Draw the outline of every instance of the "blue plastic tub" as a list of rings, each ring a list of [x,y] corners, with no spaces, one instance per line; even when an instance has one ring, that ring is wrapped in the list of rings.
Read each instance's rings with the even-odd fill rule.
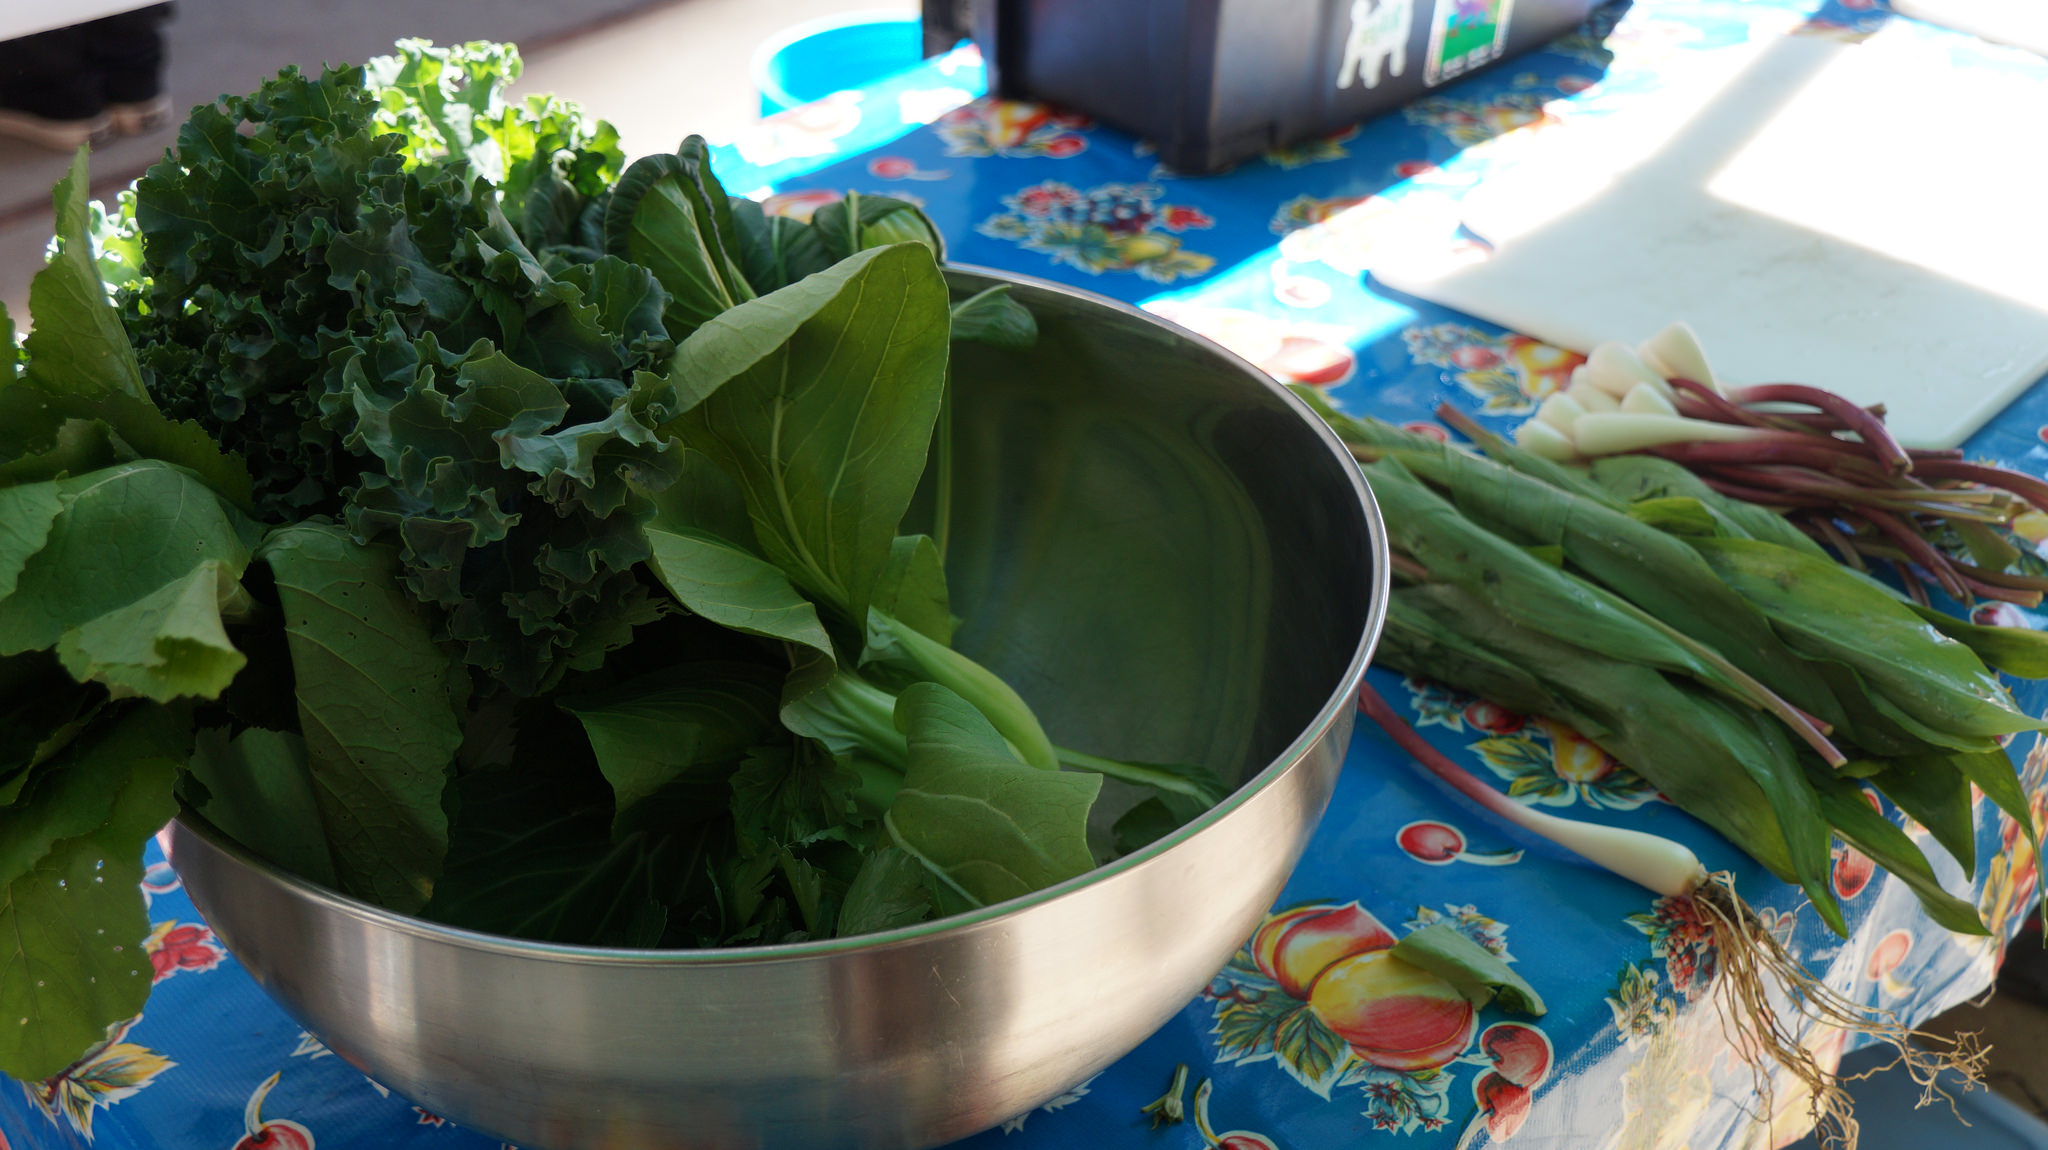
[[[873,12],[831,17],[796,25],[763,44],[753,57],[752,70],[763,117],[816,100],[838,91],[857,88],[918,65],[922,59],[922,31],[919,16],[900,12]]]

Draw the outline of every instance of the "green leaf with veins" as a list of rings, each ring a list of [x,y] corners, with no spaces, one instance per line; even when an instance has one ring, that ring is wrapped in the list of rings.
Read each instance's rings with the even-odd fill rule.
[[[866,251],[802,282],[734,308],[690,337],[677,352],[677,371],[685,378],[699,378],[687,365],[703,365],[725,381],[679,420],[685,442],[703,452],[740,484],[761,551],[800,588],[859,624],[884,570],[897,529],[922,474],[944,384],[947,349],[947,290],[928,249],[908,243]]]
[[[302,737],[296,733],[251,727],[231,736],[223,727],[198,731],[189,769],[206,790],[207,800],[197,808],[200,815],[255,854],[301,877],[331,887],[337,880]]]
[[[472,772],[453,784],[454,810],[446,869],[423,913],[434,920],[458,927],[537,940],[576,944],[645,947],[658,943],[667,915],[657,896],[658,854],[644,833],[613,841],[610,790],[597,772],[571,755],[529,757],[513,766]]]
[[[148,402],[133,348],[109,299],[95,262],[88,230],[88,148],[81,145],[67,173],[54,189],[57,252],[30,284],[30,307],[34,322],[25,346],[29,359],[27,378],[55,392],[118,392]]]
[[[926,885],[926,867],[901,849],[885,847],[868,855],[843,898],[837,921],[837,935],[845,937],[893,929],[923,921],[932,915],[933,905],[931,895]]]
[[[78,680],[103,682],[118,693],[139,695],[163,703],[179,697],[217,698],[248,660],[228,639],[222,620],[223,606],[247,601],[233,573],[220,560],[208,560],[196,565],[185,578],[169,583],[142,598],[63,633],[55,648],[62,665]]]
[[[904,690],[898,705],[909,743],[909,761],[903,785],[884,820],[896,845],[916,857],[945,882],[978,905],[988,905],[1033,892],[1087,872],[1095,865],[1086,840],[1087,816],[1103,780],[1091,773],[1040,770],[1017,759],[980,711],[954,693],[935,684],[921,683]]]
[[[689,611],[729,629],[804,645],[832,659],[833,647],[812,603],[797,592],[781,569],[759,556],[741,497],[734,483],[700,452],[684,452],[679,480],[656,499],[656,511],[644,528],[650,555],[649,565],[659,580]]]
[[[956,623],[950,609],[942,557],[930,536],[897,536],[892,543],[887,565],[877,586],[874,601],[875,609],[898,620],[938,643],[950,644]]]
[[[140,889],[143,845],[176,811],[171,789],[190,736],[185,715],[165,707],[134,710],[67,756],[62,769],[42,776],[23,800],[7,812],[5,885],[0,894],[0,1016],[21,1022],[0,1027],[0,1071],[22,1081],[39,1081],[58,1073],[102,1038],[108,1026],[140,1013],[153,976],[143,942],[151,927]],[[33,859],[31,845],[49,835],[48,848]]]
[[[952,307],[951,338],[956,341],[970,341],[1010,350],[1027,350],[1037,342],[1038,330],[1035,319],[1030,311],[1011,297],[1008,284],[997,284]]]
[[[675,665],[587,695],[565,698],[559,704],[582,723],[599,766],[614,791],[616,811],[622,819],[636,803],[663,789],[688,781],[713,808],[740,758],[775,725],[780,674],[767,666],[723,662],[698,662]]]
[[[854,797],[862,782],[860,773],[809,742],[751,748],[731,778],[731,812],[735,825],[744,833],[753,832],[779,844],[797,843],[852,821]]]
[[[447,843],[447,824],[440,800],[461,734],[457,719],[463,687],[458,667],[432,639],[429,617],[397,585],[397,559],[389,547],[356,545],[337,527],[305,523],[275,531],[258,554],[275,576],[296,682],[298,705],[309,767],[342,889],[406,914],[425,904]]]

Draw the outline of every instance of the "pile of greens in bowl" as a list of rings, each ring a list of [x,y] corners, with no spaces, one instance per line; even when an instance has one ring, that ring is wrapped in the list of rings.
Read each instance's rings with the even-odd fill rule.
[[[196,109],[171,151],[107,212],[87,202],[83,155],[57,191],[58,235],[31,292],[32,332],[0,343],[0,1006],[0,1069],[21,1079],[50,1076],[142,1006],[150,984],[138,871],[144,841],[184,806],[278,867],[380,906],[456,926],[540,940],[636,948],[770,944],[883,930],[1005,900],[1067,879],[1170,831],[1222,797],[1206,768],[1119,763],[1052,747],[1028,705],[997,676],[955,650],[944,570],[950,512],[949,341],[1029,345],[1033,318],[1000,290],[955,303],[939,270],[940,239],[912,206],[853,195],[800,222],[724,194],[698,140],[624,168],[613,130],[552,98],[504,99],[519,62],[508,46],[404,43],[396,56],[310,78],[289,69],[251,95]],[[1145,790],[1109,834],[1088,822],[1107,775]],[[929,531],[901,533],[921,483],[936,493]]]

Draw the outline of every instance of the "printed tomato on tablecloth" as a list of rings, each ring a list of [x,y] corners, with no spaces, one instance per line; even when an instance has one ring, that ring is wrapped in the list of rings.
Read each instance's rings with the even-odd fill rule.
[[[1338,1087],[1358,1086],[1366,1104],[1363,1113],[1378,1129],[1407,1133],[1440,1129],[1451,1120],[1452,1065],[1462,1061],[1488,1067],[1475,1085],[1476,1123],[1485,1123],[1497,1139],[1509,1136],[1527,1113],[1527,1097],[1548,1073],[1551,1048],[1538,1029],[1518,1023],[1496,1023],[1475,1047],[1480,1011],[1455,985],[1394,955],[1398,937],[1359,903],[1310,903],[1272,912],[1204,994],[1211,1001],[1217,1064],[1275,1062],[1296,1081],[1327,1100]],[[1445,923],[1506,963],[1505,926],[1470,907],[1450,907],[1447,914],[1420,907],[1409,931]]]
[[[1347,330],[1331,325],[1291,322],[1245,309],[1188,305],[1172,300],[1155,300],[1144,305],[1144,310],[1204,335],[1285,383],[1302,383],[1318,386],[1333,386],[1350,379],[1356,369],[1356,355],[1347,343]]]
[[[281,1072],[274,1072],[250,1094],[244,1113],[244,1133],[232,1150],[315,1150],[315,1136],[305,1125],[290,1119],[262,1119],[261,1114],[263,1103],[281,1079]]]

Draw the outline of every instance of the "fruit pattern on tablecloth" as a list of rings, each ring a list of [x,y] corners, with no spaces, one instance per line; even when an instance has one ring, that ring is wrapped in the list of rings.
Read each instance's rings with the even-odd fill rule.
[[[1369,730],[1354,739],[1328,815],[1271,914],[1203,994],[1129,1056],[1066,1094],[962,1145],[975,1150],[1322,1150],[1374,1140],[1423,1149],[1568,1145],[1610,1150],[1705,1150],[1781,1146],[1804,1125],[1803,1099],[1780,1088],[1771,1115],[1751,1115],[1750,1082],[1704,1003],[1719,964],[1710,943],[1677,907],[1511,832],[1414,772]],[[1705,52],[1791,32],[1863,39],[1904,33],[1976,66],[2022,69],[2048,80],[2040,59],[1896,21],[1874,0],[1638,0],[1632,11],[1357,127],[1271,154],[1220,178],[1190,179],[1161,166],[1149,147],[1082,117],[1037,104],[983,100],[979,56],[960,49],[905,75],[771,118],[718,153],[727,187],[800,214],[847,187],[920,201],[947,235],[952,258],[1046,277],[1126,300],[1208,335],[1282,381],[1317,385],[1337,406],[1444,437],[1431,412],[1444,399],[1505,430],[1568,379],[1577,355],[1375,287],[1370,269],[1393,252],[1484,259],[1485,245],[1457,228],[1459,196],[1581,120],[1623,107]],[[0,1093],[0,1150],[379,1150],[506,1150],[368,1080],[288,1019],[221,950],[152,846],[150,959],[159,979],[149,1010],[60,1077]],[[1375,689],[1410,706],[1423,735],[1524,801],[1683,839],[1714,869],[1730,868],[1788,944],[1840,991],[1918,1020],[1982,991],[2001,957],[1997,945],[1947,936],[1921,917],[1911,895],[1851,850],[1837,851],[1832,877],[1854,931],[1838,941],[1783,887],[1567,729],[1528,721],[1492,704],[1376,670]],[[1431,922],[1451,922],[1513,963],[1551,1006],[1541,1019],[1478,1010],[1387,960],[1393,938]],[[1945,856],[1936,865],[2001,934],[2019,928],[2039,884],[2039,864],[2013,820],[1977,804],[1981,870],[1971,881]],[[2048,388],[2036,386],[1967,446],[1972,455],[2048,472]],[[2048,741],[2018,742],[2037,822],[2048,822]],[[1813,1032],[1805,1040],[1827,1061],[1844,1052],[1841,1034]],[[2048,688],[2026,687],[2019,699],[2034,712],[2048,706]],[[2048,549],[2048,515],[2031,536]]]

